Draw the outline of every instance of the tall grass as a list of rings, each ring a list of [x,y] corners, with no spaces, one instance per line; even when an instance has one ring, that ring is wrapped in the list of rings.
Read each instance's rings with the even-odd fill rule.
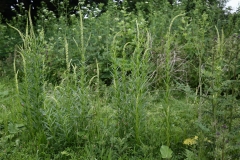
[[[165,72],[166,76],[165,83],[165,92],[164,97],[166,105],[164,108],[165,115],[166,129],[166,142],[167,146],[170,146],[170,136],[171,134],[170,129],[171,129],[170,125],[171,125],[170,119],[171,115],[170,117],[171,112],[170,108],[171,90],[171,76],[172,68],[173,70],[171,63],[172,65],[171,58],[171,47],[170,47],[173,40],[173,38],[171,35],[171,31],[172,25],[175,19],[179,17],[184,15],[185,14],[182,14],[175,16],[172,20],[169,27],[169,30],[166,35],[166,39],[165,50],[164,50],[166,55],[164,56],[166,57],[165,61],[165,65],[166,69]]]
[[[17,78],[18,72],[14,66],[15,72],[15,79],[17,90],[19,94],[21,101],[21,105],[23,105],[23,112],[27,128],[28,128],[29,132],[28,132],[30,137],[34,137],[37,132],[42,132],[42,123],[43,117],[42,113],[44,97],[44,84],[45,76],[44,69],[45,71],[44,64],[45,58],[44,54],[46,54],[45,47],[46,45],[44,39],[44,31],[40,32],[37,38],[34,32],[32,22],[30,17],[29,19],[29,23],[27,23],[25,35],[21,33],[18,29],[12,26],[11,27],[18,31],[21,37],[23,42],[23,46],[19,46],[18,52],[21,55],[23,67],[23,84],[19,85]]]
[[[118,133],[117,136],[124,138],[131,143],[135,143],[136,146],[139,146],[142,142],[144,131],[145,110],[146,106],[148,86],[150,81],[149,76],[149,72],[150,62],[149,64],[150,57],[149,50],[150,38],[151,38],[148,32],[145,33],[147,38],[145,39],[145,35],[140,34],[139,25],[136,20],[136,34],[133,42],[129,42],[125,44],[122,53],[117,52],[116,47],[118,47],[117,39],[122,33],[121,31],[115,36],[112,47],[112,51],[113,75],[113,80],[114,92],[113,101],[114,109],[116,110],[117,126]],[[127,48],[132,45],[136,46],[133,53],[126,53]]]
[[[148,3],[138,4],[138,12],[129,12],[123,7],[116,13],[117,6],[111,3],[108,10],[97,17],[92,14],[84,20],[84,8],[79,7],[78,15],[71,15],[69,19],[70,23],[65,20],[66,15],[60,15],[58,24],[44,26],[50,22],[35,27],[29,17],[25,34],[14,26],[9,25],[17,31],[22,39],[22,45],[17,47],[14,62],[15,82],[17,98],[13,104],[7,103],[3,106],[12,105],[18,108],[17,112],[22,111],[23,124],[15,124],[16,119],[7,115],[7,111],[3,109],[4,122],[0,121],[0,127],[4,127],[4,133],[0,132],[0,150],[6,144],[9,150],[15,147],[16,151],[11,154],[2,151],[4,158],[12,159],[21,156],[26,158],[29,154],[36,159],[194,159],[217,159],[238,158],[238,134],[239,93],[238,89],[239,77],[239,59],[237,37],[225,37],[220,28],[214,29],[209,9],[202,15],[200,2],[194,11],[186,14],[180,14],[185,6],[175,6],[168,12],[170,7],[165,3],[163,9],[157,10],[153,4],[149,5],[151,14],[139,9]],[[51,12],[44,11],[44,16],[56,22]],[[36,21],[38,25],[43,21]]]

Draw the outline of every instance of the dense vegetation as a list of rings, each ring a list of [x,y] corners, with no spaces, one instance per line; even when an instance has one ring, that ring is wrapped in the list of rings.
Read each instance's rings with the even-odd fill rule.
[[[103,4],[93,5],[85,5],[81,3],[75,8],[76,12],[68,13],[68,1],[57,3],[58,16],[43,3],[36,16],[32,19],[29,12],[24,9],[23,4],[19,4],[21,9],[12,20],[8,20],[0,25],[0,77],[0,159],[12,160],[23,159],[92,159],[184,159],[188,160],[239,159],[240,155],[240,93],[239,89],[240,57],[239,53],[240,45],[240,12],[232,13],[223,7],[222,1],[212,1],[208,2],[199,0],[175,2],[166,0],[158,1],[150,0],[136,2],[134,9],[129,7],[129,3],[124,2],[120,5],[110,1],[102,13]]]

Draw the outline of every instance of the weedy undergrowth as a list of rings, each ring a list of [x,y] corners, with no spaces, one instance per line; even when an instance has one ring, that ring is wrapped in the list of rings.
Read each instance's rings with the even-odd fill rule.
[[[67,18],[64,8],[65,4],[61,3],[59,18],[45,7],[37,14],[41,15],[34,26],[29,18],[25,33],[16,25],[12,25],[19,34],[23,42],[22,46],[16,47],[16,51],[14,67],[17,98],[13,97],[15,101],[12,105],[17,108],[9,117],[6,102],[2,106],[4,120],[0,122],[0,127],[5,130],[0,132],[2,149],[6,143],[9,148],[3,151],[10,151],[13,147],[15,153],[2,153],[6,158],[18,156],[28,157],[25,151],[17,153],[23,146],[30,150],[31,158],[42,159],[162,159],[231,159],[238,158],[239,152],[239,115],[239,39],[237,35],[226,38],[223,33],[219,33],[213,29],[215,24],[213,12],[197,1],[194,9],[189,11],[186,15],[178,14],[185,11],[186,4],[182,3],[170,7],[166,0],[160,10],[153,0],[148,3],[136,3],[137,12],[129,12],[124,3],[122,8],[111,3],[107,11],[95,17],[91,6],[81,6],[81,11],[72,14]],[[14,118],[8,118],[23,109],[22,117],[27,130],[20,129]],[[20,141],[19,136],[25,137],[27,143]],[[83,18],[84,14],[91,12],[88,18]],[[22,63],[22,71],[18,65],[20,59]],[[1,27],[6,35],[5,28]],[[149,10],[140,11],[144,8]],[[4,90],[0,94],[5,94]]]

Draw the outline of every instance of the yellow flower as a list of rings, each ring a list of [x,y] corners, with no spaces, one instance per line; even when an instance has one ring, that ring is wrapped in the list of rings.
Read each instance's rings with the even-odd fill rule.
[[[206,142],[211,143],[213,142],[208,139],[208,138],[204,138],[205,143]]]
[[[195,138],[188,138],[184,140],[183,144],[188,145],[192,145],[197,143],[198,137],[198,136],[193,137]]]
[[[198,136],[195,136],[194,139],[197,140],[198,140]]]

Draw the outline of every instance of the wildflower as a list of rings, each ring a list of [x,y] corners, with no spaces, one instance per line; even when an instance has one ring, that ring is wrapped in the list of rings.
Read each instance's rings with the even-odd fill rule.
[[[184,140],[183,144],[188,145],[192,145],[197,143],[198,137],[198,136],[193,137],[195,138],[188,138]]]
[[[205,143],[206,142],[211,143],[213,142],[208,139],[208,138],[204,138]]]

